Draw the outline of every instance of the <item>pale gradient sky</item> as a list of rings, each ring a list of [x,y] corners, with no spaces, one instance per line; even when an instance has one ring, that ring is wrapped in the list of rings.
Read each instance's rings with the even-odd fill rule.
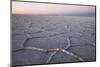
[[[95,7],[93,6],[83,6],[71,5],[67,5],[53,4],[39,3],[31,3],[27,2],[29,3],[25,2],[12,2],[12,13],[15,14],[27,14],[31,15],[29,14],[34,15],[55,15],[59,14],[57,15],[67,14],[65,15],[70,14],[86,14],[90,13],[90,14],[94,13],[95,15]]]

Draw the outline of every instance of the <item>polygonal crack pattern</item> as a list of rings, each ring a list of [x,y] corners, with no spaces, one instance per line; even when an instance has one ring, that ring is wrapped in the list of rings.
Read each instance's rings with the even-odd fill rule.
[[[78,17],[56,16],[30,16],[16,15],[12,15],[11,29],[12,33],[12,64],[15,65],[19,65],[36,64],[41,64],[58,63],[72,62],[87,61],[94,61],[95,59],[95,23],[95,17]]]

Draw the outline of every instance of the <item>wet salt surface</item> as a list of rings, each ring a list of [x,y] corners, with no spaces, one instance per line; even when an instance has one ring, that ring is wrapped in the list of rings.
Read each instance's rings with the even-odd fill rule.
[[[24,47],[36,47],[46,49],[51,49],[60,48],[65,49],[65,48],[68,44],[67,38],[70,37],[70,40],[71,46],[67,49],[66,50],[73,53],[74,54],[80,57],[86,61],[95,61],[96,56],[95,55],[95,49],[96,51],[95,44],[95,17],[90,17],[66,16],[29,16],[17,15],[13,15],[12,18],[12,23],[11,21],[12,27],[11,26],[12,34],[12,64],[15,65],[20,65],[37,64],[47,64],[46,62],[50,56],[53,52],[43,52],[32,50],[20,50],[17,49],[22,49],[23,43],[24,45]],[[74,57],[68,54],[66,54],[60,51],[58,51],[51,59],[49,63],[62,63],[73,62],[77,62],[81,60],[78,60]],[[18,51],[14,52],[14,50],[18,50]],[[31,39],[28,39],[29,38]]]

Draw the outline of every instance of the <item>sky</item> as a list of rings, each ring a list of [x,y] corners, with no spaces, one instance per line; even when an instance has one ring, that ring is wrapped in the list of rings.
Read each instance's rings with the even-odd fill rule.
[[[93,6],[85,6],[73,5],[69,5],[55,4],[51,4],[41,3],[37,3],[23,2],[12,2],[12,14],[17,14],[32,15],[63,15],[78,16],[95,16],[95,7]]]

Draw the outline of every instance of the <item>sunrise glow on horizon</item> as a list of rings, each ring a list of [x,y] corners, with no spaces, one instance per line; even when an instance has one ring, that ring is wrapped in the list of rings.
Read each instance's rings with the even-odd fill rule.
[[[70,15],[74,14],[72,15],[81,14],[95,14],[95,7],[93,6],[83,6],[71,5],[67,5],[53,4],[39,3],[31,3],[27,2],[29,3],[25,2],[12,2],[12,14],[18,14],[33,15]]]

